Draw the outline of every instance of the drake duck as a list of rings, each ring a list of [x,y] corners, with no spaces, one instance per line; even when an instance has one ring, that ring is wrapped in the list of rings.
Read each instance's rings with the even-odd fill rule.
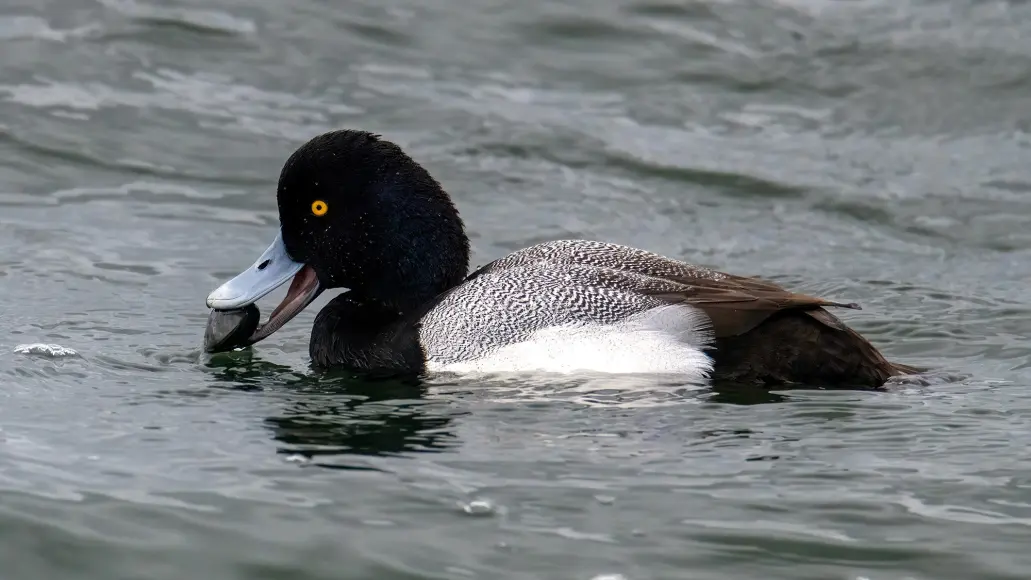
[[[792,292],[772,282],[716,271],[627,246],[589,240],[563,240],[537,244],[515,252],[468,273],[469,242],[456,207],[439,183],[397,145],[364,130],[337,130],[314,137],[286,159],[277,186],[280,233],[254,264],[210,293],[206,303],[211,310],[204,348],[211,353],[253,344],[273,334],[327,289],[346,288],[316,315],[308,348],[315,367],[406,373],[434,371],[576,371],[677,373],[688,378],[775,385],[796,384],[878,387],[892,376],[917,372],[915,368],[887,361],[871,343],[834,316],[827,308],[857,306]],[[259,324],[256,301],[289,281],[289,291],[264,323]]]

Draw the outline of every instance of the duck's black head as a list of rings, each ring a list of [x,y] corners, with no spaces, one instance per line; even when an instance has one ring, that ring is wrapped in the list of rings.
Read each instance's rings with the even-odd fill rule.
[[[297,149],[287,160],[280,174],[277,195],[281,232],[274,242],[250,268],[214,291],[208,298],[208,306],[220,311],[245,307],[291,279],[290,291],[265,324],[254,333],[251,343],[270,335],[314,299],[325,288],[348,288],[353,299],[378,303],[381,308],[401,313],[410,311],[462,281],[468,268],[469,246],[458,211],[436,180],[396,145],[365,131],[341,130],[317,136]]]
[[[393,143],[366,132],[344,130],[319,135],[298,149],[286,162],[281,173],[277,195],[283,239],[288,255],[313,267],[322,285],[328,288],[345,287],[366,298],[377,299],[400,310],[413,308],[440,292],[459,283],[467,273],[469,247],[463,225],[451,200],[429,173]]]

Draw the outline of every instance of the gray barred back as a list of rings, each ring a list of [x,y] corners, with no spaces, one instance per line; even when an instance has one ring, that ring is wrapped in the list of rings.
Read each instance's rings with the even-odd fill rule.
[[[686,263],[644,250],[617,244],[587,240],[558,240],[538,244],[516,251],[481,268],[478,273],[484,273],[510,267],[546,263],[554,265],[577,265],[602,267],[649,276],[689,280],[694,279],[704,279],[714,281],[725,279],[728,275],[707,268]]]

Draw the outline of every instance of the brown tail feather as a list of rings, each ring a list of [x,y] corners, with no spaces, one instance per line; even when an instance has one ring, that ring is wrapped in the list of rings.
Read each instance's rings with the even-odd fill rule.
[[[890,364],[893,372],[893,376],[910,375],[919,374],[924,372],[927,370],[922,368],[898,363],[891,362]]]

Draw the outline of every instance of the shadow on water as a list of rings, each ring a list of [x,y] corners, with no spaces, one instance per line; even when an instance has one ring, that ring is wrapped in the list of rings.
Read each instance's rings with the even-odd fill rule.
[[[754,405],[789,402],[788,396],[757,386],[728,383],[714,383],[711,387],[711,391],[706,400],[713,403],[740,405]]]
[[[936,382],[943,383],[949,380],[955,381],[957,377],[942,375],[922,374],[903,377],[895,377],[882,387],[869,387],[853,386],[849,387],[812,385],[781,386],[774,390],[754,385],[717,382],[710,385],[709,396],[705,399],[709,402],[744,406],[776,403],[789,403],[793,401],[792,393],[802,393],[810,391],[821,391],[886,393],[896,388],[908,386],[927,386]]]
[[[344,469],[368,469],[351,464],[333,463],[332,457],[361,455],[384,456],[411,453],[436,453],[458,445],[459,441],[452,429],[455,418],[468,414],[439,401],[425,400],[426,387],[418,377],[390,377],[339,371],[299,373],[290,367],[262,360],[246,350],[212,358],[204,364],[218,387],[242,391],[274,393],[283,402],[282,413],[264,418],[264,424],[281,445],[276,451],[281,454],[301,456],[320,466]]]

